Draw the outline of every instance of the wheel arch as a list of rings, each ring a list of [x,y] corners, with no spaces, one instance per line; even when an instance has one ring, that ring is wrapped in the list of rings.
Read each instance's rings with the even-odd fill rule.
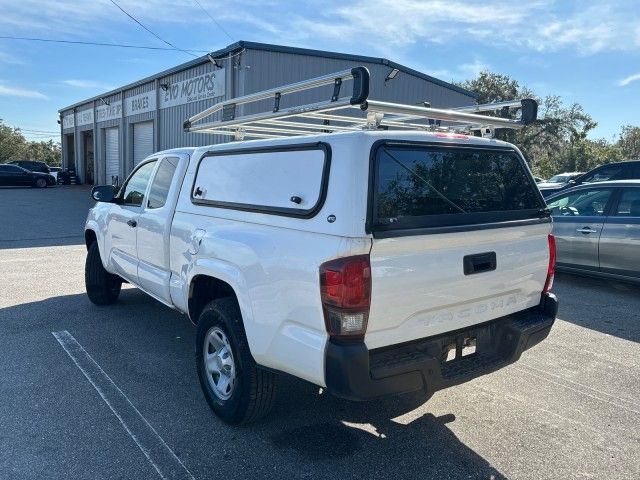
[[[214,300],[221,298],[232,297],[240,304],[239,298],[231,284],[224,280],[212,275],[200,273],[193,276],[189,284],[187,303],[189,317],[194,324],[197,324],[201,312],[208,303]]]

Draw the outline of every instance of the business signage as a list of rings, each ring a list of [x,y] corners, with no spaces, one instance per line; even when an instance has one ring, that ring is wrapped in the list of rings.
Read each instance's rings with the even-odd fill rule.
[[[63,124],[63,128],[66,129],[74,128],[75,124],[74,118],[74,114],[70,113],[63,116],[62,122]]]
[[[160,92],[160,108],[165,108],[217,97],[224,96],[226,84],[225,79],[225,69],[219,69],[219,70],[186,80],[167,85]]]
[[[88,109],[76,112],[76,126],[82,126],[92,124],[94,116],[93,108]]]
[[[129,97],[125,99],[125,116],[128,116],[156,110],[156,90],[152,90],[144,93]]]
[[[98,106],[96,106],[95,112],[96,122],[102,122],[121,118],[122,114],[122,102],[119,100],[115,101],[110,101],[108,105],[101,102]]]

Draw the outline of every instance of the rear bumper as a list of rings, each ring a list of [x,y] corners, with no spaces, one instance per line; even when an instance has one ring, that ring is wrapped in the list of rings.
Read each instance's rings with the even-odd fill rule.
[[[377,397],[423,390],[430,397],[434,392],[472,379],[494,371],[518,360],[522,352],[532,347],[547,337],[556,318],[558,303],[554,294],[544,295],[539,306],[465,329],[394,346],[369,351],[364,343],[355,344],[328,342],[325,354],[325,379],[328,392],[352,400],[365,400]],[[476,338],[476,352],[467,356],[461,356],[462,344],[465,338]],[[457,344],[455,359],[445,362],[442,357],[445,346]]]

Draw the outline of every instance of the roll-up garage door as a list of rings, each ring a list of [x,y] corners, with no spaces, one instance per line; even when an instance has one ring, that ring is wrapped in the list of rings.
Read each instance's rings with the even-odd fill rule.
[[[105,152],[106,174],[106,182],[110,184],[114,184],[118,183],[119,169],[119,134],[118,127],[105,128]]]
[[[134,166],[138,165],[142,160],[153,153],[153,121],[141,122],[133,125],[133,156]]]

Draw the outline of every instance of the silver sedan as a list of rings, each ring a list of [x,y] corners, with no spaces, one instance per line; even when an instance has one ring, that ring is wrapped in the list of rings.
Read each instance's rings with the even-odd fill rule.
[[[553,217],[553,232],[556,237],[558,269],[573,272],[640,282],[640,180],[624,180],[586,184],[560,192],[548,198],[547,202]]]

